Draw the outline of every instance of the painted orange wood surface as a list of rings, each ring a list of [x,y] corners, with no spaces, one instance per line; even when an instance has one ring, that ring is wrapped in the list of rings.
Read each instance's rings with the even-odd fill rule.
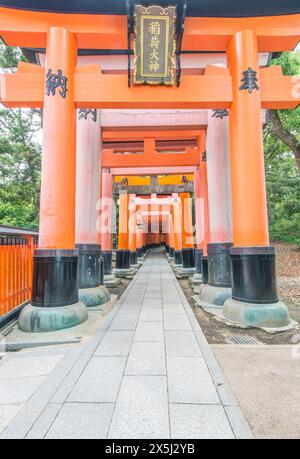
[[[42,48],[46,46],[46,34],[50,27],[58,26],[67,28],[76,35],[77,43],[79,48],[98,49],[127,49],[127,20],[126,16],[115,15],[63,14],[26,11],[7,8],[0,8],[0,33],[7,43],[13,46],[20,46]],[[240,30],[245,29],[252,29],[258,37],[258,44],[260,52],[285,51],[293,49],[299,40],[300,28],[300,14],[279,16],[246,18],[198,18],[187,17],[185,21],[185,31],[182,46],[182,50],[225,51],[232,36]]]
[[[33,259],[33,253],[36,243],[32,236],[21,238],[8,238],[0,237],[0,318],[31,298],[32,279]]]

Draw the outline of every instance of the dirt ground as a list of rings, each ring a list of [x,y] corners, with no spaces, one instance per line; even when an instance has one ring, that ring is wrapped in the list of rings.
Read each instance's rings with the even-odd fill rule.
[[[228,337],[236,334],[252,336],[262,343],[271,345],[294,344],[297,337],[299,337],[299,330],[293,330],[276,334],[269,334],[263,331],[256,329],[242,329],[230,328],[219,321],[210,314],[207,313],[197,306],[192,298],[195,294],[190,284],[188,279],[179,279],[179,282],[190,304],[193,309],[207,339],[210,344],[226,344]],[[290,244],[280,243],[276,242],[272,244],[276,247],[277,259],[278,292],[280,296],[289,308],[291,317],[295,320],[300,323],[300,249]]]

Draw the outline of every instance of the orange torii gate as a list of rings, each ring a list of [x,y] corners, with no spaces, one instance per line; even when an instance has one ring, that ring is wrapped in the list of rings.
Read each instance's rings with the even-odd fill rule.
[[[129,87],[127,75],[102,73],[98,65],[77,67],[77,53],[80,48],[126,49],[127,43],[126,15],[63,14],[0,8],[0,33],[7,45],[46,48],[46,65],[44,69],[36,65],[21,63],[16,74],[3,74],[0,78],[1,102],[7,107],[43,107],[44,144],[43,149],[39,248],[35,254],[32,304],[23,310],[19,325],[25,330],[50,330],[79,323],[86,318],[86,309],[78,300],[77,275],[77,254],[75,250],[75,174],[76,152],[76,109],[132,108],[197,108],[230,109],[230,134],[231,180],[233,213],[232,284],[232,298],[225,303],[224,314],[230,320],[248,325],[280,327],[288,325],[289,319],[285,305],[278,301],[275,278],[275,252],[269,245],[261,119],[261,109],[281,108],[292,109],[299,104],[299,89],[293,77],[283,75],[280,67],[258,68],[258,52],[283,51],[293,49],[300,37],[300,14],[236,18],[186,17],[182,50],[226,51],[228,59],[228,69],[208,66],[201,75],[182,75],[180,87],[145,86]]]

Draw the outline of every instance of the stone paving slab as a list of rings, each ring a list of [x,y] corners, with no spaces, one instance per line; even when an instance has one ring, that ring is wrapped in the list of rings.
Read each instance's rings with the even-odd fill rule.
[[[18,378],[0,379],[0,405],[4,405],[24,403],[28,401],[45,380],[45,377],[28,377],[24,378]]]
[[[94,403],[112,403],[116,402],[117,397],[123,374],[126,362],[126,357],[93,357],[80,377],[68,399],[69,402]]]
[[[1,406],[4,425],[13,418],[1,435],[0,438],[142,438],[251,438],[251,433],[234,398],[228,389],[222,372],[184,295],[161,250],[150,251],[143,265],[111,312],[105,317],[90,341],[61,351],[59,355],[48,355],[44,373],[35,362],[32,367],[33,377],[27,371],[28,365],[17,361],[0,367],[0,433],[1,429]],[[14,384],[10,396],[3,392],[8,380]],[[14,373],[28,376],[24,378],[4,378]],[[38,357],[43,359],[43,353],[39,351]],[[15,411],[9,406],[16,403]],[[33,352],[28,358],[36,358]],[[18,400],[15,395],[20,391]]]
[[[12,405],[4,405],[0,406],[0,432],[2,432],[10,422],[16,415],[19,412],[23,405],[21,404],[16,404]]]
[[[57,355],[55,356],[44,356],[28,357],[21,359],[17,358],[11,358],[5,361],[0,368],[0,380],[4,379],[13,378],[23,378],[30,377],[43,376],[47,375],[52,372],[58,363],[62,359],[62,355]]]
[[[163,342],[164,338],[163,322],[154,322],[156,321],[150,322],[146,322],[139,320],[136,329],[134,336],[134,341],[159,341]]]
[[[166,331],[165,334],[166,350],[167,356],[180,357],[201,357],[202,355],[196,339],[192,331]]]
[[[114,404],[66,403],[63,407],[58,416],[55,420],[46,436],[47,439],[106,439],[114,408]]]
[[[134,332],[135,331],[127,331],[123,330],[119,331],[113,330],[109,330],[106,334],[98,347],[95,352],[95,356],[127,356],[129,353]]]
[[[170,412],[171,434],[172,438],[184,439],[233,439],[234,437],[231,427],[223,408],[219,405],[196,405],[187,404],[183,405],[179,404],[170,404]]]
[[[142,439],[169,438],[169,424],[168,407],[167,382],[165,376],[125,376],[123,380],[112,422],[109,434],[109,438],[124,439],[133,438]]]
[[[164,344],[161,342],[134,342],[132,346],[128,361],[125,372],[126,375],[166,375],[166,370],[165,353]]]

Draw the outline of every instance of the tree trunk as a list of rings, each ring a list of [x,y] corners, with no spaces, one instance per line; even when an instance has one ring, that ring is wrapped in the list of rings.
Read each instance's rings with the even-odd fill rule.
[[[273,110],[269,110],[269,114],[271,123],[270,129],[271,133],[286,144],[290,148],[294,155],[299,176],[300,174],[300,143],[294,135],[285,129],[280,118],[279,114],[277,110],[271,109]]]

